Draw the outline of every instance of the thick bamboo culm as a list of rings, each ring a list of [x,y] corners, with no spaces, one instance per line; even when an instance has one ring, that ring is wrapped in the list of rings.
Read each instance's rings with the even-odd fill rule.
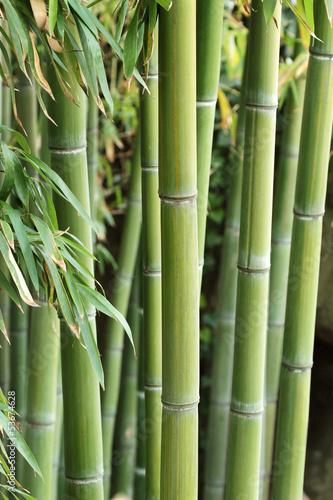
[[[197,10],[196,31],[197,41],[197,104],[197,178],[198,196],[197,200],[198,220],[199,263],[200,283],[201,281],[204,262],[204,255],[208,197],[211,162],[212,146],[215,118],[215,113],[220,71],[223,14],[224,0],[196,0]]]
[[[63,389],[65,461],[65,494],[70,498],[88,498],[92,500],[103,500],[103,458],[99,383],[86,350],[82,347],[61,317],[61,354]],[[76,88],[80,101],[80,106],[76,106],[65,97],[57,83],[56,76],[50,77],[56,101],[49,104],[50,114],[58,126],[49,123],[49,145],[51,156],[51,167],[59,174],[79,200],[86,211],[90,213],[88,178],[86,154],[86,130],[85,97],[80,87]],[[92,240],[91,229],[82,217],[78,217],[76,210],[68,206],[67,202],[59,197],[55,197],[55,204],[58,216],[59,227],[63,229],[70,228],[70,232],[80,239],[88,250],[92,252]],[[90,303],[86,303],[86,310],[93,333],[96,334],[95,317],[95,309]],[[93,275],[93,260],[88,257],[81,257],[89,270]],[[94,283],[91,278],[87,284],[94,288]]]
[[[217,327],[213,355],[213,367],[209,414],[208,435],[205,468],[205,483],[204,496],[205,500],[221,500],[224,496],[226,480],[226,464],[232,379],[237,282],[237,261],[239,238],[243,157],[245,116],[245,93],[246,65],[244,71],[241,99],[237,122],[236,150],[227,168],[230,176],[230,185],[219,279],[218,284]]]
[[[27,462],[22,462],[22,483],[36,499],[53,500],[53,473],[54,445],[56,418],[56,395],[59,342],[52,326],[52,321],[56,326],[58,322],[56,311],[52,309],[52,320],[46,303],[40,303],[41,307],[31,314],[28,354],[28,362],[26,374],[27,386],[27,407],[23,430],[25,438],[41,468],[43,479],[35,474]]]
[[[134,271],[141,231],[141,183],[140,160],[140,132],[138,131],[135,149],[133,154],[131,178],[127,210],[123,228],[123,232],[119,251],[118,268],[112,287],[112,305],[126,317],[129,301],[131,287]],[[102,394],[102,420],[104,464],[104,479],[105,497],[109,498],[111,479],[111,467],[114,429],[118,403],[121,375],[121,368],[124,340],[124,331],[120,323],[110,319],[107,326],[107,334],[103,365],[105,373],[105,390]]]
[[[294,201],[301,127],[306,74],[305,73],[296,80],[297,98],[293,90],[289,89],[283,121],[284,127],[279,164],[277,172],[276,188],[274,194],[272,229],[272,243],[269,294],[269,304],[267,338],[266,363],[265,404],[264,411],[264,433],[262,444],[261,498],[268,499],[270,486],[270,480],[275,434],[276,414],[284,329],[287,288]],[[301,42],[296,50],[296,54],[305,47]]]
[[[168,12],[161,9],[159,23],[160,44],[159,49],[159,74],[164,76],[159,81],[159,191],[161,203],[162,265],[162,406],[161,500],[196,500],[198,493],[198,411],[199,389],[199,292],[197,214],[196,203],[197,193],[196,140],[196,46],[195,39],[196,5],[192,0],[177,0]]]
[[[264,393],[265,351],[270,253],[272,201],[277,95],[279,48],[279,31],[273,19],[266,25],[262,1],[256,0],[252,3],[250,32],[248,41],[249,47],[246,92],[246,108],[243,173],[238,268],[234,358],[227,470],[226,500],[244,499],[257,500],[259,492],[260,458],[260,449]],[[276,24],[280,25],[281,4],[277,2],[274,14]]]
[[[137,391],[138,359],[135,358],[132,346],[128,338],[125,338],[120,390],[118,407],[115,428],[115,434],[113,450],[112,471],[111,498],[117,493],[123,493],[133,499],[137,433]],[[142,285],[141,269],[142,263],[141,252],[138,252],[138,256],[135,274],[132,284],[128,315],[128,322],[132,331],[133,340],[136,347],[139,340],[142,309],[140,304],[141,296],[140,290]],[[137,348],[137,356],[141,355]]]
[[[159,500],[160,496],[161,428],[162,408],[161,402],[162,386],[162,329],[161,248],[160,201],[158,193],[159,180],[158,163],[158,47],[158,32],[155,28],[154,36],[156,40],[152,57],[149,62],[147,84],[151,92],[152,96],[145,92],[141,100],[141,161],[142,183],[142,238],[143,260],[143,324],[144,348],[145,415],[149,425],[146,435],[146,498],[152,500]]]
[[[325,205],[326,188],[332,128],[333,102],[333,30],[328,19],[324,0],[314,0],[315,32],[319,40],[314,40],[311,46],[305,93],[296,189],[294,211],[287,298],[285,325],[279,398],[276,445],[274,459],[272,500],[296,499],[302,499],[308,419],[311,370],[313,359],[313,351],[322,227],[322,221]]]

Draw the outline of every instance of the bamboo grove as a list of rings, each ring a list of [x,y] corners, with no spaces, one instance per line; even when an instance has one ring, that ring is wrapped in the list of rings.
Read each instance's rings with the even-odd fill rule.
[[[333,118],[333,0],[308,0],[283,5],[277,0],[254,0],[241,4],[219,0],[127,0],[85,3],[78,0],[1,0],[0,5],[0,185],[0,329],[3,334],[0,353],[1,494],[3,498],[102,500],[121,498],[139,500],[303,500],[320,258]]]

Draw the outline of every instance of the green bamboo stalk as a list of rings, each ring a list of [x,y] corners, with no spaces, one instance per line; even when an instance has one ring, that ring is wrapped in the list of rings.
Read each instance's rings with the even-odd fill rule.
[[[125,339],[119,400],[115,428],[115,437],[112,458],[112,474],[111,497],[118,493],[123,493],[133,498],[137,432],[137,390],[138,360],[134,357],[133,348],[128,338]],[[138,345],[140,332],[141,314],[140,308],[141,268],[141,252],[138,252],[138,256],[135,275],[132,285],[128,317],[128,322],[131,328],[135,345]],[[140,351],[136,354],[140,357]]]
[[[197,200],[198,222],[199,260],[200,281],[201,283],[204,257],[206,225],[212,146],[217,96],[220,73],[220,69],[224,0],[197,0],[197,19],[196,24],[197,46],[197,148],[197,176],[198,196]]]
[[[141,229],[141,187],[140,164],[140,138],[139,133],[133,157],[130,189],[127,210],[119,252],[118,270],[112,288],[112,303],[126,318],[130,293]],[[104,485],[105,497],[109,498],[111,479],[111,458],[113,443],[114,428],[119,396],[122,357],[124,341],[124,332],[120,322],[108,321],[106,347],[104,355],[105,385],[105,390],[102,394],[102,418],[104,457]]]
[[[265,350],[270,252],[272,199],[277,95],[279,45],[279,30],[272,18],[267,26],[264,16],[263,5],[260,0],[255,0],[252,4],[248,49],[249,53],[247,77],[244,155],[241,212],[238,264],[234,359],[227,470],[226,500],[242,499],[257,500],[259,492],[260,452],[264,388]],[[277,24],[280,24],[281,4],[277,2],[274,15]]]
[[[103,500],[103,456],[100,411],[100,397],[98,381],[86,351],[74,336],[65,322],[60,317],[61,333],[61,352],[64,417],[65,467],[66,482],[65,493],[69,498],[97,500]],[[50,114],[58,126],[49,123],[49,145],[51,156],[51,167],[59,174],[79,200],[87,212],[90,213],[86,152],[85,99],[82,90],[77,86],[76,91],[80,100],[79,107],[67,100],[62,92],[53,73],[49,80],[53,82],[53,92],[57,101],[49,104]],[[88,250],[92,252],[92,241],[91,228],[61,197],[55,197],[55,204],[58,216],[59,226],[62,230],[70,227],[71,233],[78,237]],[[95,309],[91,304],[85,303],[92,331],[96,334]],[[88,257],[81,257],[88,268],[93,275],[93,260]],[[90,279],[87,283],[93,288],[95,283]]]
[[[145,406],[144,372],[144,347],[143,324],[143,313],[140,318],[140,326],[139,351],[138,387],[137,394],[138,401],[137,404],[138,409],[137,426],[137,444],[136,465],[135,472],[134,495],[135,500],[144,500],[146,493],[146,429]]]
[[[36,476],[27,462],[22,463],[22,483],[34,497],[47,500],[51,500],[53,496],[53,470],[54,444],[56,417],[56,391],[59,344],[57,336],[53,329],[52,322],[57,327],[56,311],[52,309],[52,320],[46,303],[40,303],[41,308],[31,314],[30,335],[28,353],[27,380],[27,409],[24,424],[24,436],[42,470],[43,478]]]
[[[93,220],[96,218],[96,211],[97,207],[95,197],[95,186],[97,181],[96,177],[97,173],[98,161],[98,127],[99,111],[94,100],[91,94],[88,99],[87,131],[87,157],[88,167],[89,189],[91,213]]]
[[[143,262],[143,311],[144,348],[145,352],[144,356],[145,412],[146,418],[149,423],[149,430],[146,434],[146,498],[150,500],[159,500],[160,496],[161,431],[162,407],[161,403],[162,385],[162,326],[161,249],[160,200],[158,194],[159,179],[158,164],[158,47],[156,43],[149,65],[147,83],[152,95],[144,92],[141,102],[141,156],[142,178],[142,216]],[[159,36],[156,28],[154,35],[157,42]]]
[[[277,172],[276,189],[274,195],[272,231],[272,242],[269,299],[269,307],[267,335],[265,400],[264,415],[264,434],[262,442],[262,477],[261,481],[262,497],[267,499],[269,494],[271,467],[272,466],[278,392],[283,340],[290,249],[293,215],[293,209],[301,128],[303,104],[306,78],[304,73],[296,82],[297,98],[291,88],[289,88],[284,117],[284,132],[282,141],[279,165]],[[295,56],[302,50],[300,45],[304,48],[303,44],[299,44],[295,52]]]
[[[57,382],[56,393],[56,420],[54,436],[53,468],[52,485],[52,489],[53,493],[52,500],[57,500],[62,494],[58,495],[59,483],[61,452],[61,446],[63,430],[63,399],[62,390],[61,369],[60,346],[58,346],[59,351],[58,360]]]
[[[237,282],[237,258],[239,242],[240,211],[241,203],[242,175],[245,117],[245,94],[246,66],[245,64],[240,105],[237,124],[236,150],[228,169],[230,173],[230,184],[228,204],[218,286],[217,325],[213,356],[213,365],[211,395],[209,413],[208,436],[205,467],[205,483],[204,496],[205,500],[220,500],[224,497],[226,478],[226,464],[230,408],[232,376]]]
[[[311,44],[304,103],[300,148],[296,188],[286,311],[285,329],[282,360],[276,445],[274,462],[272,499],[279,500],[289,498],[300,500],[302,496],[308,419],[310,383],[313,351],[322,227],[326,190],[333,112],[333,30],[328,19],[325,3],[321,0],[314,0],[315,32],[320,41],[316,40]]]
[[[164,76],[159,81],[159,182],[159,189],[161,201],[162,271],[162,406],[161,500],[198,499],[198,412],[199,388],[199,292],[197,214],[196,201],[197,196],[196,153],[196,47],[195,38],[196,4],[190,0],[177,0],[168,12],[161,9],[160,16],[159,33],[161,42],[159,46],[159,73]]]

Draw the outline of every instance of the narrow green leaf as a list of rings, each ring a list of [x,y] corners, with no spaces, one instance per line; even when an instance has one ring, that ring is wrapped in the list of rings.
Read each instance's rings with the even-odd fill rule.
[[[10,344],[9,337],[8,339],[8,334],[6,328],[2,312],[0,309],[0,330],[3,334],[7,342]]]
[[[156,2],[160,5],[166,10],[169,11],[172,5],[172,1],[168,0],[156,0]]]
[[[70,294],[72,298],[80,316],[82,320],[84,315],[84,310],[82,302],[76,286],[72,272],[69,268],[66,273],[62,273],[66,281],[68,288]]]
[[[13,129],[3,125],[0,125],[0,134],[4,132],[10,132],[15,138],[25,153],[31,153],[31,150],[26,139],[25,138],[21,133]]]
[[[116,30],[115,40],[119,43],[122,33],[126,17],[127,10],[128,8],[129,0],[124,0],[122,3],[118,13],[118,17],[117,21]]]
[[[57,269],[53,261],[45,250],[46,249],[41,248],[41,252],[45,259],[50,276],[52,280],[57,293],[57,300],[62,313],[63,317],[67,324],[70,329],[79,340],[79,334],[78,327],[76,322],[71,304]]]
[[[15,250],[14,241],[14,236],[10,226],[6,221],[2,220],[1,222],[0,220],[1,227],[3,231],[5,238],[12,250]]]
[[[306,18],[309,26],[312,31],[314,31],[314,19],[313,4],[313,0],[303,0],[303,2]]]
[[[44,221],[34,215],[30,214],[30,216],[34,223],[40,235],[45,246],[46,251],[47,251],[54,262],[66,272],[66,266],[64,261],[55,242],[54,238],[50,229]]]
[[[58,6],[58,0],[49,0],[49,30],[50,36],[52,36],[57,22]]]
[[[1,202],[1,206],[8,216],[13,227],[22,252],[22,254],[26,264],[28,272],[34,287],[37,292],[39,291],[39,284],[37,270],[35,261],[27,233],[18,211],[13,208],[7,204]]]
[[[137,56],[137,44],[138,36],[137,38],[138,30],[139,10],[141,6],[139,3],[135,11],[134,15],[130,23],[127,33],[124,46],[124,69],[126,78],[130,79],[132,78]]]
[[[35,307],[39,307],[34,301],[31,295],[21,271],[18,266],[13,256],[10,248],[2,233],[0,233],[0,250],[4,258],[10,273],[23,301],[29,305]]]
[[[273,15],[276,5],[277,1],[280,1],[278,0],[263,0],[263,8],[266,24],[268,25]]]
[[[13,155],[15,155],[7,146],[2,140],[1,145],[3,158],[4,162],[5,172],[3,183],[0,190],[0,200],[6,200],[11,192],[14,185],[15,177],[15,169],[14,164]]]
[[[80,291],[97,309],[105,314],[110,317],[120,322],[126,332],[135,352],[135,348],[134,344],[131,330],[126,320],[123,316],[105,297],[95,290],[86,285],[82,280],[77,281],[77,285]]]
[[[23,310],[21,306],[20,301],[14,289],[6,277],[0,269],[0,291],[2,291],[8,294],[9,296],[21,311],[23,314]]]
[[[12,422],[0,411],[0,423],[9,439],[11,439],[16,448],[28,463],[36,472],[42,479],[43,477],[40,468],[30,449],[26,443],[23,437]]]
[[[92,228],[97,234],[98,230],[95,224],[72,192],[58,174],[52,170],[43,162],[30,154],[24,153],[24,158],[35,167],[39,173],[43,178],[52,188],[57,194],[66,200],[76,209],[79,214]]]
[[[100,357],[95,339],[91,328],[90,323],[85,310],[84,311],[83,320],[77,312],[76,317],[83,338],[86,349],[94,370],[99,381],[104,390],[104,374]]]
[[[29,211],[29,197],[28,180],[25,175],[24,170],[19,160],[15,154],[14,166],[15,172],[15,177],[14,184],[16,191],[18,197],[22,203],[24,208]]]

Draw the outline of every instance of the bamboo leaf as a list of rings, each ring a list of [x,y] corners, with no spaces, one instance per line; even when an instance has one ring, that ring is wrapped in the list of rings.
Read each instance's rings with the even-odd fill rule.
[[[4,132],[9,132],[14,136],[18,143],[20,145],[24,152],[29,153],[31,153],[31,151],[27,141],[23,135],[19,132],[15,130],[4,125],[0,125],[0,134]]]
[[[104,388],[104,374],[101,361],[96,342],[90,324],[89,319],[87,315],[85,309],[82,320],[79,314],[75,315],[80,328],[86,349],[94,370],[103,390]]]
[[[30,449],[26,443],[23,437],[12,422],[0,411],[0,423],[9,439],[14,443],[16,448],[24,458],[42,479],[43,477],[40,468]]]
[[[79,332],[78,327],[76,322],[71,304],[57,269],[53,261],[45,250],[41,248],[41,252],[45,259],[47,266],[47,270],[52,280],[57,293],[57,297],[58,303],[65,321],[70,329],[79,340],[80,340]]]
[[[277,1],[280,1],[278,0],[263,0],[263,8],[266,24],[268,24],[272,17],[276,6]],[[313,0],[309,0],[311,1]]]
[[[66,266],[53,237],[52,233],[50,229],[44,221],[34,215],[30,214],[30,216],[36,226],[37,230],[40,235],[45,246],[46,250],[54,262],[66,272]]]
[[[124,0],[126,1],[123,1],[119,10],[116,28],[116,30],[115,41],[119,43],[122,33],[126,17],[127,10],[128,8],[129,0]]]
[[[105,297],[95,290],[86,285],[82,280],[77,281],[77,285],[80,291],[97,309],[105,314],[110,317],[120,322],[126,332],[135,352],[135,348],[134,344],[131,330],[126,320],[123,316]]]
[[[172,5],[172,1],[168,0],[156,0],[157,3],[163,7],[166,11],[170,10],[170,9]]]
[[[284,0],[285,3],[292,11],[297,17],[300,22],[306,29],[309,33],[309,34],[317,39],[319,39],[318,38],[300,13],[298,9],[294,6],[291,0]]]
[[[139,10],[142,5],[138,4],[133,17],[130,23],[127,33],[124,46],[124,69],[126,78],[130,79],[132,78],[137,56],[137,36],[138,30]]]
[[[14,185],[15,175],[15,171],[14,164],[13,155],[15,155],[7,146],[2,140],[1,145],[4,163],[5,169],[5,174],[2,185],[0,191],[0,200],[6,200],[11,192]]]
[[[18,297],[14,289],[6,277],[2,272],[0,269],[0,290],[1,290],[9,295],[9,296],[14,302],[23,314],[23,310],[22,308]]]
[[[15,173],[15,177],[14,184],[16,192],[18,197],[22,203],[24,208],[28,210],[29,208],[29,195],[28,182],[24,174],[23,168],[19,160],[15,154],[13,157]],[[39,88],[38,86],[35,88]]]
[[[313,4],[313,0],[303,0],[303,2],[306,18],[308,22],[309,26],[312,31],[314,31],[314,19]]]
[[[17,210],[13,209],[12,207],[7,204],[1,203],[1,206],[8,216],[12,224],[24,258],[27,268],[30,277],[34,287],[37,292],[39,291],[39,286],[38,275],[35,260],[32,252],[31,247],[26,231],[19,214]]]
[[[49,30],[51,37],[53,34],[53,32],[57,22],[58,6],[58,0],[49,0]]]
[[[24,302],[33,307],[39,307],[34,301],[31,295],[21,271],[18,266],[14,258],[10,248],[2,233],[0,233],[0,250],[5,260],[7,266],[15,284]]]
[[[11,344],[10,343],[4,320],[1,309],[0,310],[0,331],[3,333],[6,340],[9,344]]]
[[[30,0],[31,7],[38,27],[40,30],[44,30],[45,26],[46,26],[47,16],[45,1],[43,0]]]
[[[0,222],[5,238],[7,242],[12,249],[13,250],[15,250],[14,240],[14,236],[10,226],[6,221],[2,220]]]
[[[43,74],[41,69],[39,57],[37,49],[35,44],[33,32],[29,31],[29,34],[32,47],[33,51],[33,58],[30,57],[30,60],[31,68],[35,70],[36,71],[33,71],[35,77],[38,82],[51,97],[54,101],[54,97],[51,89],[49,84],[45,78]]]
[[[72,192],[58,174],[51,169],[43,162],[37,158],[30,154],[24,153],[24,157],[36,168],[39,173],[43,178],[53,189],[58,195],[65,199],[76,209],[78,213],[92,228],[98,235],[98,229],[96,225],[91,218],[84,209],[81,204]]]

